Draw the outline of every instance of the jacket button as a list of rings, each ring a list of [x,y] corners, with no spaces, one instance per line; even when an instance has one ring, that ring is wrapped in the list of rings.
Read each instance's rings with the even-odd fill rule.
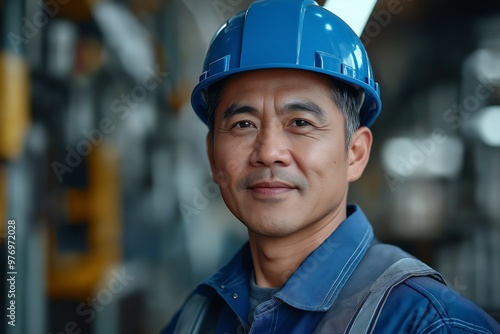
[[[238,298],[238,294],[237,293],[233,293],[232,297],[233,299],[237,299]]]

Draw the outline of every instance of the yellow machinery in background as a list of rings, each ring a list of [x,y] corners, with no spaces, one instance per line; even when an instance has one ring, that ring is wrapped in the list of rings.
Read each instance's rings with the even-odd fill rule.
[[[88,183],[86,188],[67,188],[67,192],[68,224],[86,224],[87,248],[83,253],[75,252],[64,253],[57,250],[58,244],[55,231],[51,231],[49,255],[48,282],[48,290],[50,298],[64,299],[83,300],[94,295],[104,274],[119,262],[121,257],[121,213],[118,158],[116,151],[107,147],[104,144],[93,148],[92,152],[87,158]]]
[[[85,167],[83,172],[87,181],[83,187],[59,183],[57,192],[62,193],[63,202],[60,206],[59,213],[63,213],[62,224],[68,224],[72,227],[81,227],[72,231],[73,234],[85,231],[85,249],[78,251],[61,249],[60,245],[63,241],[57,231],[59,223],[51,224],[49,243],[47,282],[48,296],[52,300],[84,301],[95,296],[100,284],[112,268],[121,262],[121,195],[118,153],[115,147],[105,145],[107,141],[105,137],[103,142],[97,145],[92,145],[91,152],[83,158]],[[57,17],[68,19],[74,23],[92,21],[92,9],[93,1],[66,1],[60,8]],[[96,70],[95,66],[101,66],[100,52],[91,57],[80,57],[78,64],[81,76],[87,75],[86,70],[88,68],[89,75]],[[86,50],[84,46],[80,46],[77,51],[81,54]],[[57,150],[63,150],[67,143],[62,143]],[[58,178],[52,178],[54,183],[58,183]]]
[[[54,155],[64,150],[67,145],[64,139],[65,122],[55,123],[58,127],[51,128],[50,120],[56,119],[63,120],[65,109],[57,110],[41,107],[45,100],[31,102],[34,97],[47,97],[43,94],[32,94],[32,81],[35,82],[34,73],[38,75],[38,86],[33,85],[33,91],[46,86],[44,80],[65,80],[64,85],[70,86],[72,77],[54,78],[47,68],[43,55],[37,68],[30,63],[31,55],[42,53],[42,47],[37,48],[37,42],[46,43],[47,38],[43,38],[48,26],[60,17],[75,22],[92,20],[91,6],[85,1],[49,1],[50,8],[43,8],[46,1],[28,2],[13,0],[0,0],[0,221],[0,236],[5,236],[7,219],[15,219],[17,224],[16,246],[17,284],[19,292],[16,296],[18,322],[16,330],[28,333],[47,333],[46,325],[60,327],[47,318],[62,318],[56,311],[46,308],[47,301],[60,301],[78,304],[96,296],[98,289],[112,269],[122,262],[121,199],[120,176],[117,149],[106,145],[107,139],[98,145],[92,145],[90,153],[83,158],[87,183],[81,188],[61,182],[52,174],[53,170],[44,165],[35,166],[33,159],[26,154],[26,142],[35,123],[47,133],[47,142],[39,145],[40,153],[49,164]],[[74,237],[75,231],[85,231],[85,248],[80,251],[66,251],[58,246],[68,234],[57,235],[57,228],[78,225],[85,228],[69,231]],[[13,196],[17,189],[30,189],[24,207],[19,196]],[[27,35],[26,22],[43,16],[48,20],[33,21],[37,28]],[[33,168],[40,171],[35,180],[32,173]],[[36,109],[44,109],[37,114],[32,111]],[[72,319],[60,319],[64,324]],[[41,284],[33,284],[36,279]],[[32,243],[36,239],[36,248]],[[0,333],[6,328],[0,327]]]
[[[7,182],[8,172],[6,166],[7,161],[18,158],[22,154],[24,140],[29,123],[29,108],[30,92],[29,85],[30,81],[29,76],[28,65],[23,57],[12,52],[4,50],[0,52],[0,162],[0,218],[2,222],[0,232],[1,235],[5,232],[4,225],[7,219],[7,207],[8,203],[7,188],[8,184]]]
[[[23,140],[26,134],[29,122],[30,95],[29,82],[29,73],[28,66],[25,59],[21,56],[7,51],[0,53],[0,157],[4,160],[16,159],[21,154],[23,146]]]

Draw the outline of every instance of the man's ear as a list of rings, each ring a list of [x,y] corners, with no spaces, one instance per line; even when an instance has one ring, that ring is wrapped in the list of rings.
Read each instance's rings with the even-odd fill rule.
[[[373,137],[371,132],[369,128],[362,126],[352,135],[348,151],[348,182],[354,182],[360,178],[369,160],[371,148]]]
[[[209,132],[206,137],[206,143],[207,153],[210,165],[212,176],[213,181],[217,184],[218,184],[217,171],[216,173],[215,166],[214,158],[213,145],[213,134]]]

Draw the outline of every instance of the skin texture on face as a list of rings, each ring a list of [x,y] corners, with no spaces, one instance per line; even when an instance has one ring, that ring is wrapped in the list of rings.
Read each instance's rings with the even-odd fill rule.
[[[220,101],[215,111],[213,146],[206,140],[214,181],[219,184],[222,196],[228,208],[248,229],[252,253],[262,253],[267,258],[280,247],[279,254],[295,249],[295,253],[304,253],[294,266],[325,240],[346,217],[346,200],[349,183],[359,178],[368,160],[371,141],[371,132],[362,126],[353,136],[347,152],[345,144],[345,120],[332,98],[330,78],[308,71],[277,69],[254,71],[237,75],[229,79],[222,90]],[[257,278],[260,273],[256,265]]]

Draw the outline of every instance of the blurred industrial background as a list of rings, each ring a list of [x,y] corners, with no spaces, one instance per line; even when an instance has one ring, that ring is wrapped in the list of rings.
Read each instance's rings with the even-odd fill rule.
[[[248,6],[247,0],[0,0],[0,148],[1,322],[0,332],[29,334],[48,333],[158,333],[180,305],[190,290],[229,258],[246,239],[246,230],[227,212],[209,172],[205,149],[206,128],[193,114],[189,102],[190,91],[197,81],[203,56],[212,35],[225,19]],[[500,4],[497,0],[455,1],[379,0],[362,35],[382,90],[383,112],[373,127],[375,140],[371,161],[363,178],[351,187],[350,200],[359,203],[372,221],[379,239],[397,244],[443,272],[450,285],[500,320]],[[8,324],[8,293],[7,222],[15,220],[15,327]]]

